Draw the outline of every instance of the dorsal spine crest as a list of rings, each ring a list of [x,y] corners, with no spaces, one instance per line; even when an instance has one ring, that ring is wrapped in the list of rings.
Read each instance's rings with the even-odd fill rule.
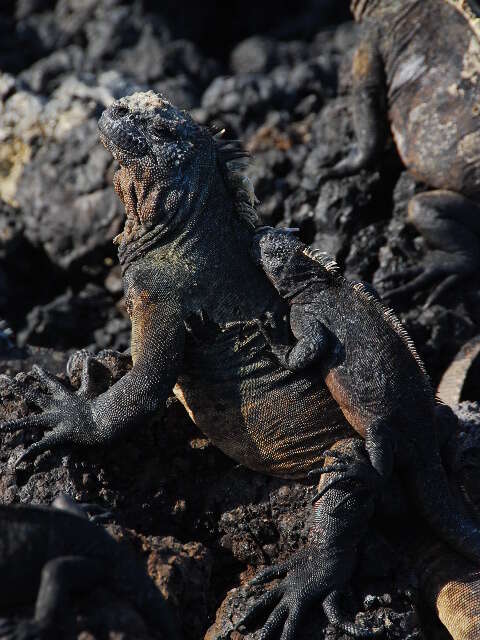
[[[418,352],[412,339],[402,323],[391,308],[386,307],[383,303],[370,293],[361,282],[349,282],[343,275],[338,265],[334,259],[326,253],[306,247],[303,251],[305,255],[318,263],[334,277],[339,279],[339,283],[350,287],[356,294],[360,296],[370,304],[373,304],[380,312],[389,325],[401,339],[404,343],[416,362],[418,367],[425,376],[430,385],[430,380],[424,364]]]

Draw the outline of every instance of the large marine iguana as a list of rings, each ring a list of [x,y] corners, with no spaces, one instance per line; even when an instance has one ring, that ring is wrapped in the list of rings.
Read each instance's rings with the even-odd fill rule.
[[[75,593],[85,593],[98,585],[103,585],[131,600],[154,630],[160,630],[165,638],[181,638],[177,624],[163,597],[138,560],[126,549],[121,546],[101,527],[89,521],[85,509],[67,496],[60,495],[50,507],[38,505],[0,505],[0,607],[4,607],[36,601],[34,619],[15,622],[0,618],[0,637],[4,640],[48,640],[65,637],[62,631],[70,596]]]
[[[314,505],[315,523],[308,549],[293,556],[280,573],[287,572],[278,589],[261,603],[266,608],[276,605],[265,627],[264,638],[272,638],[283,626],[283,640],[294,637],[306,603],[321,597],[329,619],[361,637],[369,634],[344,620],[339,612],[337,593],[347,587],[354,567],[356,549],[365,534],[375,501],[375,483],[366,469],[360,441],[317,372],[291,372],[272,360],[269,346],[255,320],[266,312],[282,316],[288,307],[249,255],[255,217],[249,188],[234,166],[245,157],[239,145],[221,141],[158,95],[148,92],[117,100],[103,114],[99,123],[102,140],[121,165],[114,178],[115,189],[125,205],[127,216],[124,232],[117,238],[127,304],[132,323],[132,369],[105,392],[97,396],[70,391],[58,379],[37,367],[33,373],[46,392],[23,387],[24,396],[44,412],[2,424],[1,430],[50,428],[41,439],[26,449],[20,461],[61,445],[84,446],[106,444],[162,409],[172,388],[195,422],[219,448],[246,467],[282,477],[301,477],[320,464],[326,451],[333,448],[349,457],[348,469],[338,475],[336,484]],[[341,571],[336,571],[335,552],[342,556]],[[87,369],[83,389],[89,389]]]
[[[411,198],[408,209],[408,218],[431,247],[423,264],[392,274],[391,280],[411,279],[408,283],[387,292],[386,297],[417,291],[440,281],[426,301],[429,305],[448,287],[477,271],[480,265],[480,96],[480,25],[478,5],[471,0],[352,0],[351,8],[356,21],[361,22],[361,37],[353,59],[353,120],[356,143],[351,153],[326,172],[326,176],[339,177],[353,174],[373,163],[382,148],[388,121],[400,156],[407,169],[418,179],[434,189]]]

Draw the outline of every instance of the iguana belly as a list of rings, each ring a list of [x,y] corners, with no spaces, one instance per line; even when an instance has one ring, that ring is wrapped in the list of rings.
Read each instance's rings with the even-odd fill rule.
[[[254,470],[284,477],[302,477],[313,467],[319,466],[323,452],[340,439],[354,435],[353,431],[329,393],[320,375],[309,377],[291,373],[278,366],[268,354],[261,337],[252,335],[246,342],[237,340],[238,335],[220,337],[212,344],[196,349],[189,355],[185,373],[180,376],[174,391],[195,423],[215,445],[238,462]]]

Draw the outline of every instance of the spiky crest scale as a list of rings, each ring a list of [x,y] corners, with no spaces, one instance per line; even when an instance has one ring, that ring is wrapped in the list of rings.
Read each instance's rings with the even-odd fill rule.
[[[234,209],[238,216],[254,228],[258,220],[258,215],[255,206],[257,200],[255,196],[253,186],[249,178],[242,173],[249,161],[250,157],[249,153],[245,150],[239,140],[225,140],[221,138],[224,130],[217,131],[213,134],[210,129],[211,134],[216,146],[218,158],[223,170],[227,184],[231,191],[234,202]]]
[[[312,250],[307,247],[302,251],[305,255],[319,264],[328,272],[332,275],[332,280],[338,279],[340,285],[345,284],[353,289],[356,294],[360,296],[370,304],[373,304],[381,313],[390,327],[394,330],[404,343],[411,354],[430,385],[430,380],[424,364],[417,350],[413,341],[400,320],[392,309],[387,307],[370,293],[361,282],[352,282],[348,280],[343,276],[339,267],[335,260],[323,252],[316,250]]]

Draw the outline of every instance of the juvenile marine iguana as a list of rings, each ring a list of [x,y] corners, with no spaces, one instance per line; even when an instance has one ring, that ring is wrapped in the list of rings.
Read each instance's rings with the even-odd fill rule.
[[[313,252],[289,231],[265,227],[257,231],[252,242],[252,254],[280,295],[288,302],[290,329],[296,340],[294,344],[283,342],[264,326],[263,331],[281,365],[292,371],[301,371],[313,365],[319,371],[346,418],[355,429],[366,441],[366,447],[373,467],[384,477],[390,477],[395,466],[403,476],[417,507],[440,537],[466,556],[476,560],[476,552],[470,555],[471,545],[469,535],[476,541],[478,534],[477,525],[465,519],[450,493],[437,442],[437,414],[445,421],[448,407],[435,405],[435,397],[423,363],[405,329],[396,316],[368,291],[362,283],[353,283],[344,278],[334,260],[324,254]]]
[[[308,549],[292,557],[278,589],[261,603],[266,608],[276,605],[265,626],[264,640],[274,637],[283,626],[282,640],[294,638],[304,606],[314,598],[321,598],[332,623],[342,623],[336,595],[350,580],[355,552],[365,534],[375,500],[374,482],[365,471],[364,461],[351,439],[358,438],[316,371],[290,372],[272,359],[268,344],[255,321],[266,312],[282,316],[288,307],[249,255],[255,217],[251,202],[251,191],[232,164],[245,157],[239,145],[221,141],[158,95],[148,92],[117,100],[103,114],[99,123],[102,140],[121,165],[114,178],[115,189],[127,208],[125,231],[117,238],[127,304],[132,323],[132,369],[105,392],[97,396],[70,391],[53,376],[37,368],[33,372],[47,392],[24,388],[23,395],[43,409],[42,413],[2,424],[2,431],[36,427],[52,429],[25,451],[20,461],[61,445],[96,445],[109,442],[162,409],[172,387],[194,421],[222,451],[251,469],[283,477],[302,477],[319,464],[332,445],[347,452],[350,464],[331,491],[317,501],[314,511],[318,514]],[[343,556],[342,571],[337,571],[331,555]],[[343,517],[335,513],[335,492],[344,492],[338,506]],[[350,632],[365,636],[365,632],[349,625]],[[83,389],[89,389],[87,369]]]
[[[89,521],[84,509],[67,496],[57,497],[51,507],[36,505],[0,505],[0,607],[12,606],[36,600],[34,619],[17,622],[0,619],[0,637],[4,640],[47,640],[64,637],[62,627],[71,594],[86,592],[100,584],[129,598],[154,628],[161,631],[165,638],[181,638],[173,615],[161,594],[137,559],[127,550],[123,548],[101,527]]]
[[[353,117],[356,145],[348,156],[326,172],[326,176],[339,177],[353,174],[373,163],[383,145],[387,116],[400,157],[411,174],[435,190],[416,195],[409,203],[408,218],[432,248],[423,264],[392,274],[391,280],[411,279],[408,283],[389,291],[385,297],[413,292],[440,281],[426,301],[429,305],[445,290],[464,277],[476,272],[480,265],[480,101],[480,22],[474,12],[478,10],[471,0],[352,0],[351,7],[355,20],[362,23],[361,37],[353,61]]]

